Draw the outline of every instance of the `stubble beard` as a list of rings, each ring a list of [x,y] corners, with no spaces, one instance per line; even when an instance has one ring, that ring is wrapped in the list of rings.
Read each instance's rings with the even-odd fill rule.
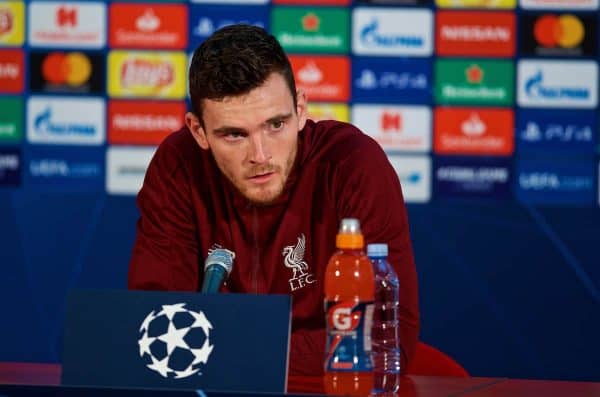
[[[256,206],[268,206],[274,203],[282,194],[296,158],[297,152],[297,146],[291,155],[286,159],[285,168],[271,163],[254,167],[243,174],[243,180],[239,181],[219,163],[217,163],[221,171],[240,194],[246,198],[250,203]],[[272,187],[267,187],[251,188],[245,183],[245,178],[266,173],[275,171],[280,177],[275,181],[276,185]],[[251,191],[258,192],[254,195]]]

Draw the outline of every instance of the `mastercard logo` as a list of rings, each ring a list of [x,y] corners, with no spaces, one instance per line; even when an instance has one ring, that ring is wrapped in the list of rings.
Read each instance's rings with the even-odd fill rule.
[[[583,24],[575,15],[566,14],[561,16],[553,15],[544,15],[537,20],[534,26],[534,36],[538,43],[545,47],[555,47],[559,46],[565,48],[575,47],[581,43],[585,34],[585,30]]]
[[[82,53],[78,52],[68,53],[55,52],[48,55],[44,60],[42,66],[42,73],[45,80],[52,84],[62,85],[65,84],[72,86],[78,86],[88,81],[90,77],[92,69],[91,63],[88,57]]]

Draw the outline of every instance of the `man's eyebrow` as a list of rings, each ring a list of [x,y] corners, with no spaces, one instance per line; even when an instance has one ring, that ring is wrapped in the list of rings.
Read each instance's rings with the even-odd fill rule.
[[[266,120],[264,124],[267,124],[279,121],[286,120],[292,117],[292,113],[290,112],[285,114],[280,114],[270,118],[267,120]]]
[[[242,134],[246,132],[243,128],[228,126],[223,126],[217,128],[213,130],[213,133],[219,135],[225,135],[234,133],[238,133]]]

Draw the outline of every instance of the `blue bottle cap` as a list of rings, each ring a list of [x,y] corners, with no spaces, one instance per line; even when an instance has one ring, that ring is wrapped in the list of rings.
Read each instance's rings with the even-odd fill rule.
[[[388,245],[383,243],[377,243],[375,244],[368,244],[367,247],[367,256],[372,257],[387,257],[388,253]]]

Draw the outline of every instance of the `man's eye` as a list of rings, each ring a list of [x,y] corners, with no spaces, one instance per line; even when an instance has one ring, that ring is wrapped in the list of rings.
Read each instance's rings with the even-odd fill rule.
[[[279,120],[271,123],[271,125],[274,130],[278,130],[282,129],[284,125],[284,121],[280,120]]]
[[[238,140],[244,137],[244,134],[240,132],[231,132],[224,135],[224,136],[226,140]]]

